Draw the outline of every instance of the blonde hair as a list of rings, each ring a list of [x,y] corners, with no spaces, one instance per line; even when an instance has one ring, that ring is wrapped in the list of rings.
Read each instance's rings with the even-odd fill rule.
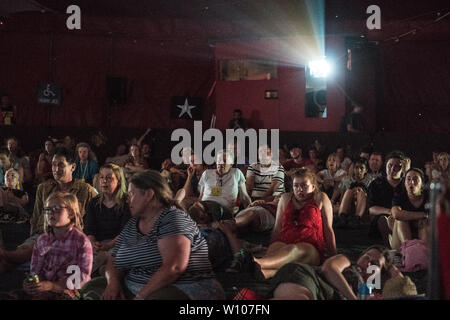
[[[13,168],[11,168],[6,171],[4,176],[5,178],[5,185],[6,183],[6,178],[9,173],[13,173],[17,180],[17,183],[13,188],[20,190],[20,183],[19,178],[20,180],[20,176],[18,172],[18,171]]]
[[[118,206],[113,207],[118,211],[124,208],[127,197],[127,186],[125,177],[122,169],[120,166],[110,163],[111,164],[106,164],[100,167],[99,172],[103,169],[111,169],[118,181],[118,184],[116,188],[113,193],[113,197]],[[104,193],[100,192],[98,205],[99,205],[101,209],[104,198]]]
[[[67,210],[69,214],[69,218],[73,226],[81,231],[83,230],[83,221],[82,216],[80,210],[79,202],[77,198],[74,194],[67,192],[55,192],[51,194],[48,197],[45,202],[46,204],[51,201],[55,200],[59,200],[65,205]],[[48,224],[48,219],[44,219],[44,230],[46,234],[52,232],[52,227]]]
[[[341,160],[338,155],[337,153],[332,153],[327,157],[326,166],[329,171],[328,163],[331,158],[335,158],[337,163],[337,164],[336,168],[339,169],[341,165]]]

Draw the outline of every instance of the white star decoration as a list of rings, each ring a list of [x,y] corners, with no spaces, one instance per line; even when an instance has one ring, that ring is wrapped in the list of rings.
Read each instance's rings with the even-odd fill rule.
[[[181,113],[179,114],[179,118],[185,113],[187,113],[191,119],[193,118],[191,113],[191,109],[195,108],[197,106],[193,106],[189,105],[188,100],[186,97],[184,104],[185,105],[177,105],[177,107],[181,109]]]

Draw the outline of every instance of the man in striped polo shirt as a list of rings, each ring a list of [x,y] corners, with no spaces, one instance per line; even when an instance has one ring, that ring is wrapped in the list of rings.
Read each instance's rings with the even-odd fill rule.
[[[247,191],[253,200],[259,200],[272,201],[274,197],[284,192],[284,179],[285,175],[283,166],[280,164],[272,161],[272,152],[269,146],[265,145],[259,147],[258,154],[259,162],[254,164],[250,165],[247,171],[246,182]]]

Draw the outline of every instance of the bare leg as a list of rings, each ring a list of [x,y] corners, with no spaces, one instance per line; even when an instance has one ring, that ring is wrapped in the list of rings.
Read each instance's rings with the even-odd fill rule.
[[[411,229],[408,221],[402,221],[396,220],[394,224],[393,234],[392,239],[392,249],[397,250],[399,250],[402,243],[403,242],[411,239]]]
[[[313,300],[313,296],[310,290],[303,286],[299,285],[295,283],[280,283],[274,291],[272,300]]]
[[[250,230],[259,228],[259,223],[258,212],[254,210],[248,210],[239,215],[235,217],[236,222],[236,226],[238,229],[240,234],[241,233],[245,233]]]
[[[351,189],[349,189],[345,191],[345,192],[341,202],[338,214],[340,215],[343,213],[350,214],[350,211],[353,199],[353,190]]]
[[[357,191],[356,202],[356,210],[355,214],[360,217],[362,217],[366,211],[367,196],[365,192],[361,190],[358,193]]]
[[[263,272],[267,269],[277,270],[286,264],[292,262],[300,262],[305,263],[311,265],[317,265],[320,263],[320,259],[319,254],[316,248],[310,244],[306,243],[299,243],[295,244],[287,244],[283,246],[280,246],[278,250],[270,250],[270,246],[265,256],[259,259],[255,258],[255,262],[256,262],[260,265]]]
[[[391,233],[391,229],[389,228],[388,221],[388,217],[383,216],[378,219],[377,226],[384,244],[388,249],[390,246],[389,240],[389,236]]]

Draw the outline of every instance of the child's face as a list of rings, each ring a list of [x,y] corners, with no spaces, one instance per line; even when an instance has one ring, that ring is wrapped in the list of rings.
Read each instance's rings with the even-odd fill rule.
[[[333,170],[333,171],[337,170],[338,165],[338,161],[340,161],[335,157],[329,157],[327,163],[327,167],[329,170]]]
[[[9,172],[6,177],[6,183],[7,187],[11,188],[15,188],[17,186],[18,182],[17,176],[12,172]]]
[[[52,227],[61,227],[66,226],[71,223],[69,216],[69,211],[65,204],[59,199],[55,199],[47,202],[44,208],[44,213],[45,213],[48,225]]]

